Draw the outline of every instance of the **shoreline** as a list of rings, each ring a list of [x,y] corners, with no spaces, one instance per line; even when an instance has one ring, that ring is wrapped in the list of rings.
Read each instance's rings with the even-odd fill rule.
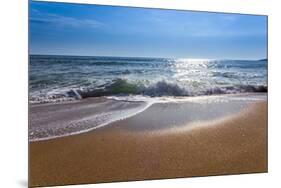
[[[167,122],[164,122],[168,127],[176,121],[182,120],[176,123],[179,125],[188,123],[197,120],[201,121],[212,120],[231,115],[240,111],[249,103],[266,100],[266,94],[260,93],[243,93],[241,94],[229,94],[188,97],[166,97],[146,98],[142,98],[116,97],[97,97],[59,103],[33,104],[30,105],[30,112],[29,116],[30,120],[29,129],[29,141],[34,142],[53,139],[80,134],[95,130],[111,124],[118,121],[130,118],[140,113],[144,113],[148,110],[156,116],[160,113],[165,113],[170,118],[166,117]],[[158,105],[164,106],[163,108],[169,108],[171,112],[159,111]],[[188,119],[184,114],[183,108],[191,113]],[[183,110],[178,110],[179,116],[172,111],[179,108]],[[197,105],[199,103],[207,103],[206,107]],[[215,108],[226,108],[220,111]],[[211,113],[208,111],[219,111],[215,113]],[[221,105],[215,105],[215,103],[221,103]],[[154,108],[154,110],[149,110],[150,108]],[[230,106],[226,104],[230,102]],[[147,124],[151,124],[151,122],[147,122]],[[209,109],[206,110],[207,105]]]
[[[182,124],[180,113],[170,114],[178,118],[179,125],[173,126],[164,126],[167,122],[165,118],[170,113],[169,106],[157,105],[133,117],[117,121],[96,130],[80,134],[42,141],[30,142],[30,186],[41,186],[69,184],[76,184],[142,180],[185,177],[234,174],[261,172],[267,172],[267,100],[246,104],[236,114],[233,110],[230,115],[215,120],[199,121],[193,122],[193,126],[189,123]],[[138,129],[139,126],[149,126],[156,127],[156,129]],[[183,107],[182,111],[192,112],[187,107]],[[157,118],[152,112],[153,111],[158,114]],[[163,124],[163,129],[157,129]],[[146,125],[148,121],[152,123]]]

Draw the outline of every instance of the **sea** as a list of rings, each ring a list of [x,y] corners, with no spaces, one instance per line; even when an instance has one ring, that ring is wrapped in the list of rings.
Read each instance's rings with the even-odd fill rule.
[[[38,55],[30,55],[29,72],[29,99],[30,103],[54,103],[73,100],[80,100],[91,97],[123,97],[132,98],[137,96],[150,98],[157,97],[187,97],[209,95],[228,94],[254,92],[267,92],[267,59],[259,60],[228,60],[206,59],[163,58],[126,57],[76,56]]]
[[[158,58],[123,57],[94,57],[72,56],[36,55],[30,55],[29,74],[29,100],[30,104],[29,125],[29,141],[35,141],[49,139],[82,133],[108,125],[114,122],[138,115],[142,122],[141,113],[151,108],[147,113],[152,113],[152,119],[147,119],[145,124],[150,125],[149,129],[154,129],[151,122],[159,114],[166,114],[167,117],[165,121],[168,126],[160,123],[155,129],[160,129],[171,126],[181,126],[196,121],[209,121],[236,113],[254,101],[267,100],[267,60],[222,60],[200,59]],[[137,124],[132,123],[131,128],[138,131]]]

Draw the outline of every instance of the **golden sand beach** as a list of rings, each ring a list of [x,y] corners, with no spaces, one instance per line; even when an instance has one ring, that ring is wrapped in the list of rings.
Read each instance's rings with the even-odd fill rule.
[[[165,124],[167,114],[160,112],[167,107],[162,104],[154,105],[143,112],[133,117],[114,122],[109,125],[95,130],[80,134],[47,140],[31,142],[29,147],[30,165],[29,172],[30,186],[41,186],[69,184],[76,184],[123,181],[157,179],[200,176],[262,172],[267,172],[267,101],[251,103],[238,112],[228,116],[208,121],[197,121],[180,126],[167,126],[150,130],[149,128],[140,129],[137,127],[157,127]],[[156,118],[154,113],[159,114]]]

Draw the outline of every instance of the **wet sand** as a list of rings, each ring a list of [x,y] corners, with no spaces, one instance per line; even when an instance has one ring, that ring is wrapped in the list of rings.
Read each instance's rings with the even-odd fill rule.
[[[150,107],[145,111],[133,117],[115,122],[107,126],[86,133],[43,141],[30,142],[30,186],[39,186],[92,183],[105,182],[170,178],[200,176],[230,174],[260,172],[267,172],[267,102],[257,102],[248,105],[239,112],[212,120],[197,121],[179,126],[166,126],[159,128],[160,124],[170,124],[166,120],[171,112],[161,113],[157,109],[163,108],[163,104]],[[145,128],[141,130],[137,127],[159,127],[151,129]]]

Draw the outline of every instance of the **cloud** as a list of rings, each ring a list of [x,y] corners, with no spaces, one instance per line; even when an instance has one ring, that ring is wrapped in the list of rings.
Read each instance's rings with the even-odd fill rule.
[[[104,26],[104,24],[96,20],[92,19],[86,19],[71,17],[67,16],[63,16],[58,14],[42,13],[38,11],[34,11],[33,10],[34,14],[30,19],[31,23],[43,24],[47,24],[51,25],[55,27],[59,27],[66,28],[64,27],[73,28],[98,28]]]

